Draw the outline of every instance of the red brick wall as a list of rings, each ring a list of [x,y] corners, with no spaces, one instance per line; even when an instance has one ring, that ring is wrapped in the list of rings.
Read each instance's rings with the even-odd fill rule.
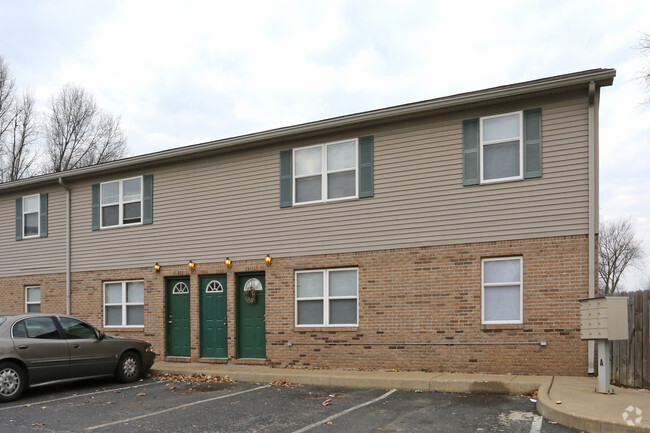
[[[474,372],[581,375],[587,372],[587,344],[580,340],[578,300],[588,296],[588,242],[587,235],[538,239],[300,257],[274,258],[270,268],[262,260],[234,262],[231,270],[222,263],[197,263],[195,271],[190,272],[186,264],[163,266],[159,274],[151,268],[75,273],[72,277],[72,313],[100,327],[103,323],[103,281],[145,279],[145,329],[106,329],[109,334],[143,338],[152,342],[157,352],[164,356],[165,330],[164,277],[181,275],[190,276],[192,360],[199,361],[199,302],[198,275],[228,274],[229,363],[235,361],[235,273],[261,271],[266,273],[266,311],[267,363],[276,366],[293,366]],[[359,326],[352,328],[295,328],[294,323],[294,270],[359,267]],[[481,259],[501,256],[523,256],[523,325],[481,325]],[[2,310],[24,310],[24,285],[42,285],[43,311],[65,312],[65,275],[55,275],[0,279],[0,289],[4,300]],[[457,345],[406,345],[398,343],[457,343]],[[520,345],[516,343],[547,341],[546,348],[538,344]],[[327,342],[352,343],[356,345],[331,345]],[[298,343],[318,343],[305,346]]]

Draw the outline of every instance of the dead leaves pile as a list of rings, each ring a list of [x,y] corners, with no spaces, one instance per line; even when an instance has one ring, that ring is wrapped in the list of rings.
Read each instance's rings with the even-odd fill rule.
[[[202,374],[175,374],[165,373],[163,374],[153,374],[149,376],[154,380],[159,381],[175,382],[194,383],[237,383],[228,377],[225,377]]]

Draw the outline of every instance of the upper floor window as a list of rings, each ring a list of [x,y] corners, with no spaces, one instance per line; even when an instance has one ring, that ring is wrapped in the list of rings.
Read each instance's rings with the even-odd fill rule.
[[[521,112],[481,118],[481,183],[498,181],[523,179],[522,124]]]
[[[39,237],[40,215],[40,198],[39,194],[32,195],[23,197],[23,238],[34,237]]]
[[[465,120],[462,123],[463,143],[463,186],[475,185],[542,177],[542,110],[540,108]]]
[[[483,259],[482,264],[482,323],[489,324],[519,324],[523,322],[523,284],[522,280],[523,270],[523,259],[519,257],[510,257],[506,258]]]
[[[299,204],[343,199],[348,198],[357,198],[357,139],[347,141],[318,145],[294,150],[294,204]]]
[[[101,228],[107,227],[128,225],[141,223],[142,219],[142,176],[133,178],[110,182],[101,183]]]
[[[153,174],[145,175],[114,181],[92,184],[92,230],[99,230],[103,228],[153,224]]]
[[[370,197],[374,196],[374,136],[365,136],[358,138],[281,151],[280,156],[280,207],[290,207],[297,205]]]
[[[48,233],[48,193],[42,193],[16,198],[16,240],[40,237],[47,237]]]
[[[41,288],[37,286],[25,287],[25,295],[26,305],[25,312],[41,312]]]

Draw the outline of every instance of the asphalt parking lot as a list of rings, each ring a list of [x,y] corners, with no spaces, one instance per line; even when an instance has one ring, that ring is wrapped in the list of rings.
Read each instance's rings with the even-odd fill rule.
[[[343,433],[362,432],[495,432],[556,433],[577,431],[543,421],[535,412],[535,405],[528,397],[507,395],[415,392],[409,391],[353,389],[242,383],[198,383],[155,381],[149,378],[129,386],[106,381],[93,381],[29,390],[21,400],[0,405],[0,432],[172,432],[315,432]]]

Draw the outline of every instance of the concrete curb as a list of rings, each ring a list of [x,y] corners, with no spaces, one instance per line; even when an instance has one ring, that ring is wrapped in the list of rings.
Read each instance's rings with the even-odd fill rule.
[[[297,370],[284,369],[261,371],[257,369],[246,370],[226,369],[221,370],[217,368],[213,370],[205,367],[192,364],[167,365],[151,368],[151,374],[179,374],[202,373],[225,376],[237,381],[260,383],[267,383],[281,380],[298,384],[320,386],[330,386],[352,388],[363,388],[394,389],[410,391],[420,390],[424,391],[474,393],[513,394],[524,394],[538,388],[545,377],[523,376],[475,375],[452,373],[390,372],[374,372],[331,370]]]

